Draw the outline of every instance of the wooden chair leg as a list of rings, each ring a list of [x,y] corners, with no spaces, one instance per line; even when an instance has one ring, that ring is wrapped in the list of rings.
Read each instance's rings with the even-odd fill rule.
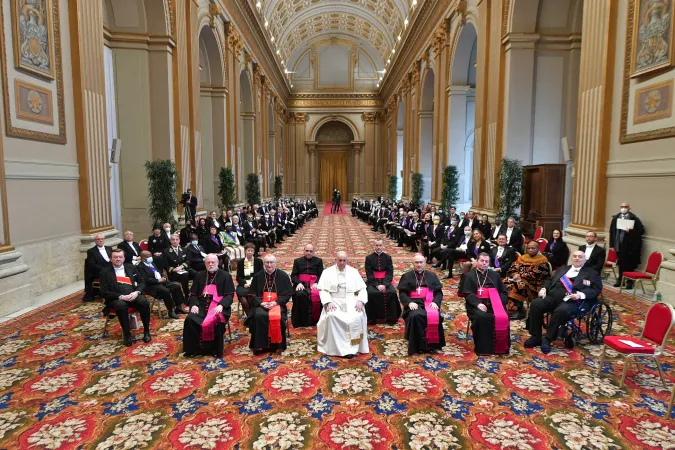
[[[601,373],[603,367],[606,349],[606,345],[604,343],[603,346],[602,352],[600,356],[598,367],[596,373],[599,374]]]
[[[637,281],[640,281],[638,280],[633,280],[633,290],[632,294],[635,298],[636,295],[637,287]]]
[[[626,280],[625,277],[621,277],[620,284],[620,292],[621,294],[624,288],[625,288],[625,284]]]
[[[642,278],[640,281],[639,279],[640,285],[640,287],[643,292],[643,294],[647,295],[646,294],[646,292],[644,286]]]
[[[628,355],[625,359],[625,361],[620,384],[620,387],[623,388],[628,368],[630,364],[632,358],[630,357],[633,355]]]

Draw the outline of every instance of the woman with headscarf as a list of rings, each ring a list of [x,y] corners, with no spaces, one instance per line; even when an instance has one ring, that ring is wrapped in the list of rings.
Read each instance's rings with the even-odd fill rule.
[[[229,222],[225,224],[225,231],[221,232],[220,235],[226,252],[230,260],[238,260],[244,257],[244,248],[239,240],[237,233],[233,230],[233,224]]]
[[[517,261],[511,265],[504,283],[506,287],[509,301],[509,310],[515,310],[515,313],[510,316],[511,319],[516,320],[525,318],[524,306],[524,302],[535,299],[545,280],[551,276],[548,259],[540,252],[538,242],[534,241],[530,241],[527,246],[527,252],[519,257]]]

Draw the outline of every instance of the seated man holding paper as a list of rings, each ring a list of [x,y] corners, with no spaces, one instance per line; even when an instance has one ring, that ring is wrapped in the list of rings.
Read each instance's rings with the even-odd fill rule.
[[[294,328],[315,326],[320,317],[322,308],[320,296],[317,283],[321,276],[324,268],[322,259],[314,255],[314,247],[311,243],[304,246],[304,256],[294,260],[291,277],[294,286],[293,305],[291,320]]]
[[[426,262],[425,256],[417,252],[413,259],[414,270],[403,274],[398,285],[401,301],[405,309],[403,315],[406,324],[405,331],[405,337],[408,341],[408,355],[427,352],[439,352],[445,345],[445,341],[440,307],[443,299],[442,286],[437,276],[432,272],[425,270]]]
[[[458,295],[465,298],[465,306],[470,320],[474,343],[475,353],[481,355],[508,354],[510,350],[510,331],[509,318],[505,309],[507,298],[506,289],[497,272],[489,270],[490,256],[483,252],[478,255],[475,269],[462,275],[458,291]]]
[[[336,265],[324,270],[318,284],[323,310],[317,325],[317,331],[318,351],[331,356],[337,356],[352,358],[358,353],[369,353],[367,334],[367,320],[365,310],[367,299],[366,286],[357,269],[347,265],[348,257],[346,252],[341,251],[336,254]]]
[[[551,343],[556,339],[559,327],[565,325],[569,317],[578,307],[583,300],[594,301],[600,294],[602,290],[602,281],[600,275],[593,269],[584,266],[586,260],[584,251],[575,251],[572,256],[572,264],[560,267],[539,292],[539,298],[532,302],[530,309],[528,330],[531,336],[524,344],[525,348],[541,347],[542,352],[546,354],[551,351]],[[543,315],[548,312],[552,313],[549,320],[546,335],[542,337]]]

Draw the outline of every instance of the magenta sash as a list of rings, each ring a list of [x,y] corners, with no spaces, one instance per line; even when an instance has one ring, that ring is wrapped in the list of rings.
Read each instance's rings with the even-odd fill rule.
[[[424,299],[424,303],[427,316],[426,338],[428,344],[438,344],[440,340],[438,329],[440,320],[440,313],[439,309],[435,309],[430,306],[433,301],[434,292],[423,286],[419,291],[415,290],[410,292],[410,298]]]
[[[204,287],[203,295],[212,295],[212,300],[205,318],[202,324],[201,335],[201,341],[212,341],[216,338],[214,333],[215,327],[218,323],[225,323],[225,319],[222,313],[215,314],[215,309],[220,303],[223,297],[218,295],[216,284],[211,284]]]
[[[509,352],[509,318],[505,310],[498,292],[496,288],[485,288],[482,293],[478,293],[476,294],[478,298],[489,298],[490,300],[495,320],[494,331],[494,354],[504,354]]]
[[[386,276],[386,271],[373,271],[373,277],[376,279],[381,279],[383,280]]]
[[[319,291],[310,289],[310,298],[312,306],[311,312],[311,316],[313,321],[318,321],[320,317],[321,311],[321,303]],[[311,287],[316,282],[318,278],[316,275],[306,274],[300,274],[298,278],[303,283]]]

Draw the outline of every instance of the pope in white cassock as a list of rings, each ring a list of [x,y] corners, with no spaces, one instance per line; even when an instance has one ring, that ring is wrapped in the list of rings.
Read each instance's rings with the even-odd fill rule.
[[[347,265],[348,255],[344,252],[338,252],[336,256],[336,265],[324,270],[318,283],[318,287],[323,308],[320,318],[317,324],[317,333],[318,351],[333,356],[352,358],[358,353],[369,353],[367,337],[367,319],[364,306],[367,301],[367,294],[366,285],[356,268]]]

